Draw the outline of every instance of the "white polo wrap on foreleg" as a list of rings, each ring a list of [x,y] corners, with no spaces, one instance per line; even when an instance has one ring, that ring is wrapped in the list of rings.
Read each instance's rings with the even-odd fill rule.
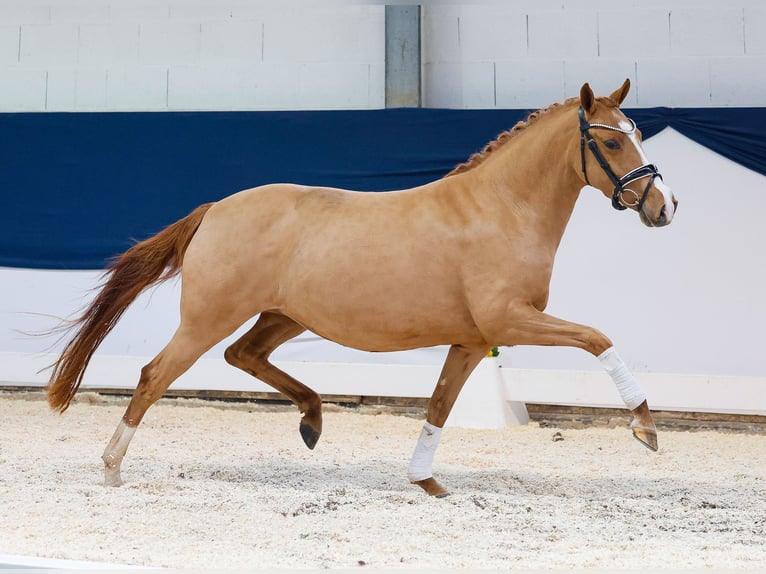
[[[645,393],[628,368],[616,351],[614,347],[609,348],[597,357],[614,382],[621,397],[628,409],[633,410],[643,403],[646,398]]]
[[[408,469],[408,477],[411,482],[424,480],[433,476],[432,468],[435,452],[440,440],[442,429],[431,424],[426,421],[420,435]]]

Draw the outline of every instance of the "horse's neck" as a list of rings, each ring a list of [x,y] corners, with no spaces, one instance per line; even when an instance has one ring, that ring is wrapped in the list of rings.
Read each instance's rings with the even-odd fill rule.
[[[476,176],[482,180],[484,193],[493,193],[496,205],[505,207],[503,216],[529,223],[529,232],[542,234],[539,239],[550,241],[554,249],[558,246],[570,217],[583,184],[574,170],[568,156],[577,134],[575,126],[566,115],[566,109],[555,113],[554,117],[539,119],[537,124],[528,126],[523,133],[516,135],[476,169]]]

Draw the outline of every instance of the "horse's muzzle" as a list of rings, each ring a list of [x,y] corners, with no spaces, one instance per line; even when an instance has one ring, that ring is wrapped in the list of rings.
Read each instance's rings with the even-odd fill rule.
[[[658,213],[654,216],[652,216],[646,212],[646,209],[642,208],[639,212],[640,219],[647,227],[663,227],[669,225],[672,221],[677,210],[678,202],[673,196],[672,201],[673,206],[672,210],[668,210],[666,204],[663,204]]]

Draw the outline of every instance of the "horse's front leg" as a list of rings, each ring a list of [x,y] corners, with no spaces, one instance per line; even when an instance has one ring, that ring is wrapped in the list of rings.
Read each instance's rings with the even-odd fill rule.
[[[435,389],[429,402],[427,418],[420,435],[408,469],[408,477],[412,483],[421,487],[430,495],[438,497],[447,496],[447,491],[433,477],[432,467],[435,453],[439,443],[443,427],[458,396],[468,377],[488,351],[486,347],[470,348],[454,345],[450,349]]]
[[[631,423],[631,427],[634,437],[652,451],[658,451],[658,442],[656,428],[648,406],[645,393],[624,362],[617,353],[612,345],[597,356],[602,365],[614,382],[625,404],[631,411],[634,417]]]
[[[524,345],[569,346],[583,349],[596,356],[613,381],[624,403],[634,416],[631,425],[634,437],[647,447],[655,452],[658,448],[657,433],[648,405],[645,393],[615,349],[609,338],[599,331],[591,327],[562,320],[544,313],[530,305],[513,307],[506,322],[509,327],[500,337],[503,345]]]

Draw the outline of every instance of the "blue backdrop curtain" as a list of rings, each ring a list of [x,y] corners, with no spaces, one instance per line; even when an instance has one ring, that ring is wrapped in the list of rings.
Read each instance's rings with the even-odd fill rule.
[[[137,240],[147,238],[202,203],[214,201],[242,189],[273,182],[293,182],[369,191],[383,191],[416,186],[441,177],[508,127],[525,118],[529,110],[473,110],[395,109],[355,111],[76,113],[34,113],[0,114],[0,191],[3,203],[0,213],[0,266],[60,269],[98,269]],[[766,108],[681,109],[653,108],[628,110],[647,139],[668,126],[720,154],[766,176]]]

